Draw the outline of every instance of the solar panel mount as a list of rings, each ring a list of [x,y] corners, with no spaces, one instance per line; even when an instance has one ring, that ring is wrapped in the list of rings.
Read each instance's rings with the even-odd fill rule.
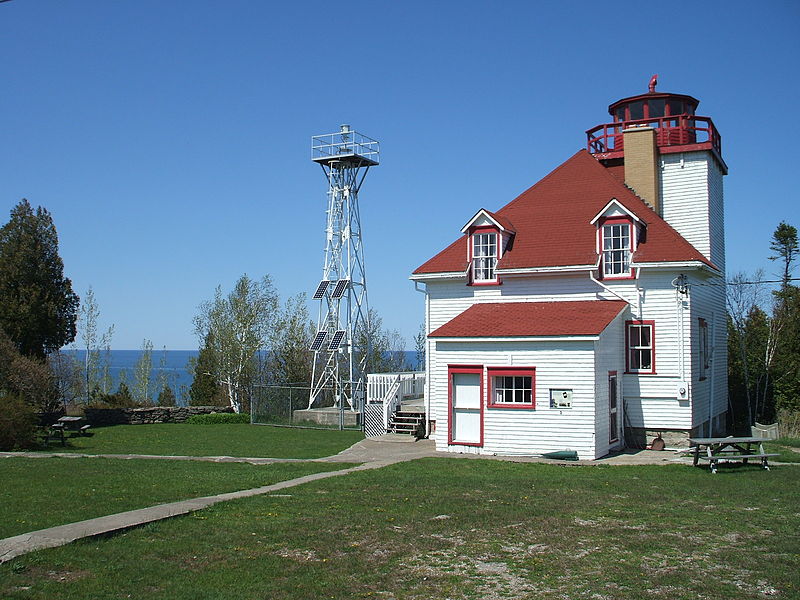
[[[319,350],[322,346],[324,342],[327,335],[327,331],[319,331],[315,336],[310,347],[310,351],[315,351]]]
[[[334,298],[341,298],[347,289],[350,283],[350,279],[339,279],[331,295]]]
[[[323,298],[325,293],[329,286],[331,282],[328,280],[322,279],[312,297],[314,299],[319,299]]]
[[[337,330],[334,334],[328,346],[328,350],[335,350],[339,348],[341,344],[346,333],[346,330]]]

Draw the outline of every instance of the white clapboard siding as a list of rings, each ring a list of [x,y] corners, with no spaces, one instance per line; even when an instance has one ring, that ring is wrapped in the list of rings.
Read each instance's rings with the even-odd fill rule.
[[[516,454],[527,455],[568,449],[577,451],[580,458],[593,459],[597,457],[594,441],[595,414],[594,343],[591,339],[584,341],[508,342],[456,342],[437,340],[429,375],[431,398],[431,418],[436,419],[436,450],[485,454]],[[484,365],[484,442],[481,448],[458,445],[448,446],[448,365]],[[486,407],[486,395],[491,391],[485,367],[514,365],[536,367],[535,409],[502,409]],[[573,390],[573,406],[567,410],[551,409],[549,403],[550,388]]]
[[[691,358],[692,370],[690,388],[691,386],[693,416],[693,428],[703,425],[727,411],[727,329],[725,295],[725,279],[721,276],[705,278],[690,278],[691,312]],[[711,363],[704,380],[700,379],[702,372],[700,362],[700,332],[699,321],[702,317],[708,324],[709,348]],[[713,387],[713,401],[710,399]],[[708,434],[705,429],[701,434]]]
[[[720,268],[724,270],[724,223],[722,185],[722,171],[711,151],[692,152],[661,155],[661,216],[696,248]]]
[[[624,414],[623,409],[622,380],[625,369],[624,331],[625,318],[624,314],[617,317],[601,334],[599,338],[595,343],[595,426],[596,430],[595,441],[595,457],[603,457],[613,449],[621,448],[623,442],[622,427]],[[609,394],[608,377],[610,371],[617,371],[617,400],[618,442],[611,444],[610,439],[609,416]]]

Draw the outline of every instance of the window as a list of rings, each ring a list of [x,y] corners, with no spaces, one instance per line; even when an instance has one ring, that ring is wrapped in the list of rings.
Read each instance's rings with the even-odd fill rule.
[[[488,372],[489,380],[491,384],[490,394],[487,406],[497,408],[535,408],[535,367],[489,367]]]
[[[630,265],[631,251],[631,224],[627,221],[606,223],[602,226],[602,274],[604,278],[627,277],[631,275]]]
[[[609,419],[609,444],[617,442],[619,438],[618,415],[617,371],[609,371],[608,376]]]
[[[627,368],[627,372],[634,373],[646,373],[655,374],[655,369],[654,352],[655,348],[654,333],[654,321],[628,321],[626,324],[627,355],[626,360]]]
[[[698,368],[699,372],[699,379],[704,381],[707,377],[707,371],[709,368],[709,356],[708,333],[708,324],[704,319],[700,318],[699,320],[699,349],[698,353],[699,359],[699,364]]]
[[[472,235],[472,273],[474,282],[496,282],[496,266],[498,257],[497,232],[477,232]]]

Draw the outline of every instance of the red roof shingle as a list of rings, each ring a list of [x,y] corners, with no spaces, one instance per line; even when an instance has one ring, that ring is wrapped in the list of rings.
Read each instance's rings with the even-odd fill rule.
[[[613,198],[647,224],[646,236],[641,240],[633,257],[635,262],[659,262],[698,261],[713,266],[705,257],[588,152],[581,150],[511,202],[496,212],[496,216],[511,222],[516,233],[512,247],[508,249],[498,264],[498,269],[534,268],[597,264],[598,257],[596,251],[596,226],[589,223]],[[466,248],[462,237],[415,270],[414,274],[466,271]]]
[[[597,300],[591,301],[477,303],[429,334],[429,337],[528,337],[551,336],[590,336],[600,334],[623,309],[627,308],[627,303],[620,300]]]

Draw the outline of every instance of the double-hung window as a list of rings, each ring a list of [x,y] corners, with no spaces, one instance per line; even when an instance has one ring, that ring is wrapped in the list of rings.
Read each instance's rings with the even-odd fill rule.
[[[602,274],[604,278],[627,277],[631,275],[630,263],[631,259],[631,223],[626,221],[615,221],[604,224],[601,229],[602,237]]]
[[[498,408],[535,408],[535,367],[489,367],[487,371],[491,386],[487,403],[489,407]]]
[[[497,280],[496,273],[496,268],[498,257],[498,234],[495,232],[479,232],[472,234],[472,274],[474,282],[494,282]]]
[[[654,321],[627,321],[626,327],[627,371],[631,373],[655,373],[655,358]]]

